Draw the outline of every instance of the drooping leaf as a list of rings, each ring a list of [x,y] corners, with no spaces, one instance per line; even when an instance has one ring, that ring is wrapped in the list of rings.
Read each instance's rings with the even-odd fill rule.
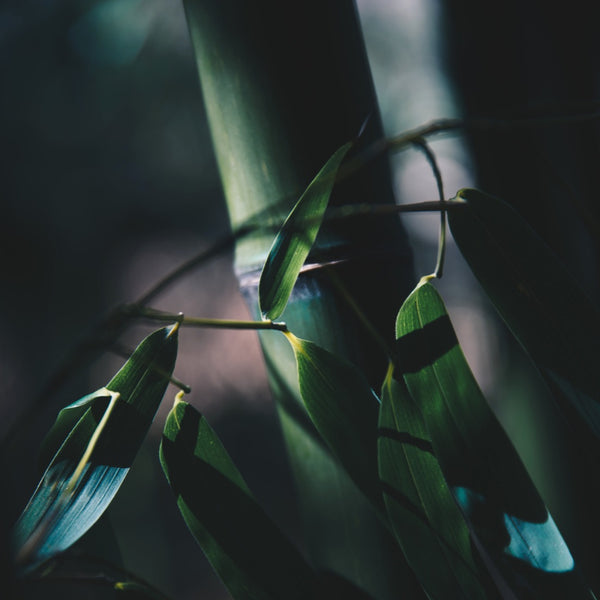
[[[559,401],[569,400],[599,438],[600,435],[600,372],[597,366],[600,361],[600,311],[554,253],[520,216],[507,203],[471,188],[458,191],[457,198],[465,202],[464,207],[449,213],[449,222],[455,240],[467,262],[510,329],[528,353],[550,386]]]
[[[265,319],[276,319],[281,315],[287,303],[299,273],[312,247],[321,225],[335,181],[335,176],[341,163],[352,144],[348,143],[341,147],[332,155],[307,188],[290,213],[276,237],[262,270],[259,285],[259,299],[260,309]]]
[[[210,562],[236,600],[278,600],[282,598],[310,598],[315,596],[315,574],[298,552],[273,523],[257,503],[217,436],[201,414],[190,405],[177,399],[167,419],[160,448],[160,458],[163,469],[176,498],[179,509],[188,527]]]
[[[272,360],[277,357],[277,368],[270,369],[271,385],[276,398],[279,417],[298,494],[297,498],[303,519],[303,532],[309,555],[315,566],[337,573],[359,586],[375,598],[393,600],[401,593],[414,600],[426,598],[421,587],[405,560],[391,532],[373,506],[352,480],[345,469],[335,457],[310,420],[298,388],[298,378],[296,360],[285,336],[268,334],[262,336],[268,366],[273,367]],[[285,319],[298,323],[299,310],[309,319],[305,306],[301,308],[295,303],[289,308],[293,311]],[[311,303],[312,317],[326,316],[326,311],[316,313]]]
[[[487,581],[488,577],[473,560],[469,530],[464,517],[447,485],[433,450],[429,435],[421,414],[403,383],[395,380],[391,368],[383,384],[379,423],[378,460],[388,518],[398,541],[409,563],[432,600],[453,599],[484,599],[488,597],[481,581]]]
[[[298,338],[290,332],[286,332],[286,337],[292,346],[298,367],[298,378],[301,395],[308,413],[317,430],[359,488],[378,510],[383,511],[383,502],[377,472],[377,424],[379,408],[379,400],[372,390],[363,374],[351,363],[329,352],[312,342]]]
[[[174,367],[177,351],[177,327],[167,327],[154,332],[143,341],[121,369],[104,388],[63,409],[46,439],[43,450],[45,457],[58,448],[28,504],[15,526],[13,540],[17,565],[22,572],[30,571],[70,546],[83,536],[100,517],[114,497],[126,475],[145,436],[162,398]]]
[[[591,598],[590,593],[581,580],[570,552],[514,448],[484,398],[467,364],[442,301],[431,284],[421,283],[402,306],[397,319],[398,359],[410,392],[421,410],[435,451],[447,481],[479,541],[494,563],[519,598]]]

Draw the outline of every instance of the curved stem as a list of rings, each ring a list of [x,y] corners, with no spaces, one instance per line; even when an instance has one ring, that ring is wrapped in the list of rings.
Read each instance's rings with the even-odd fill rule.
[[[337,175],[341,178],[347,176],[356,169],[386,152],[395,152],[404,150],[417,140],[441,133],[450,133],[458,130],[477,129],[481,130],[492,129],[524,129],[541,127],[560,124],[572,124],[600,119],[600,113],[597,102],[590,105],[591,110],[577,112],[570,114],[559,114],[541,117],[503,118],[484,117],[464,119],[456,118],[440,118],[390,138],[380,140],[372,144],[352,160],[347,162]]]
[[[432,170],[438,190],[439,199],[440,203],[445,204],[445,198],[442,175],[434,153],[423,137],[414,141],[413,144],[423,152]],[[445,210],[440,210],[440,224],[438,244],[438,251],[435,269],[433,275],[438,279],[442,277],[444,265],[446,248],[446,229],[447,215]]]

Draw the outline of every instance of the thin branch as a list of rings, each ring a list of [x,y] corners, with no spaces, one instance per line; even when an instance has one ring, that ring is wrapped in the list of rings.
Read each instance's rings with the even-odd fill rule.
[[[324,271],[328,279],[343,299],[355,314],[368,333],[381,349],[388,359],[394,355],[383,337],[372,323],[365,313],[357,303],[341,280],[331,268],[327,267]]]
[[[223,237],[206,250],[194,256],[176,268],[156,283],[140,297],[137,300],[134,304],[138,306],[144,306],[153,300],[163,292],[176,281],[196,268],[205,263],[209,260],[233,248],[235,243],[252,232],[257,230],[259,226],[247,225],[230,234]]]
[[[404,150],[418,140],[427,138],[442,133],[451,133],[463,130],[508,130],[533,129],[555,125],[565,125],[588,122],[600,119],[599,103],[594,103],[587,107],[593,110],[586,110],[569,114],[558,114],[546,116],[510,118],[476,117],[466,119],[456,118],[441,118],[404,132],[396,136],[374,142],[353,159],[348,161],[343,165],[338,174],[339,179],[343,179],[367,163],[387,152],[395,152]]]
[[[543,116],[512,118],[475,117],[465,119],[453,118],[437,119],[419,127],[383,141],[383,145],[386,150],[398,150],[412,143],[419,138],[425,138],[439,133],[450,132],[462,129],[467,130],[505,130],[534,129],[553,125],[572,124],[592,121],[600,119],[600,113],[597,103],[593,111],[578,112],[571,114],[560,114]]]
[[[268,320],[255,321],[245,320],[214,319],[207,318],[187,317],[181,313],[175,314],[162,311],[147,307],[138,307],[136,316],[156,321],[178,322],[182,326],[206,328],[232,329],[239,330],[271,330],[286,331],[287,327],[285,323]]]
[[[101,353],[115,344],[117,339],[123,334],[129,324],[131,317],[130,309],[125,305],[118,305],[98,322],[88,334],[67,353],[39,392],[26,409],[18,415],[9,426],[1,444],[3,448],[9,447],[32,411],[59,391],[73,373],[89,364]],[[232,233],[225,235],[209,248],[199,253],[163,277],[133,303],[133,306],[143,306],[163,292],[177,280],[221,253],[233,248],[236,241],[257,230],[259,226],[255,224],[250,224]]]
[[[583,111],[568,115],[557,115],[511,119],[482,118],[462,119],[454,118],[438,119],[391,138],[379,140],[364,150],[352,160],[347,161],[338,172],[338,178],[343,179],[386,151],[401,151],[418,140],[438,134],[470,129],[511,129],[534,128],[558,124],[570,124],[600,119],[598,104],[593,104],[593,111]],[[110,312],[65,358],[27,409],[18,416],[8,428],[2,446],[10,444],[31,410],[57,392],[73,372],[88,364],[102,351],[113,344],[126,328],[130,315],[119,306]],[[207,250],[200,253],[176,268],[156,283],[133,304],[144,306],[182,277],[215,256],[234,247],[236,241],[257,230],[276,226],[272,223],[265,223],[261,217],[271,216],[278,205],[284,206],[283,201],[271,209],[253,217],[250,223],[236,231],[223,237]],[[393,206],[368,209],[361,205],[351,209],[340,207],[340,212],[332,215],[331,219],[342,218],[351,215],[368,213],[381,215],[394,212],[408,212],[414,210],[446,210],[424,202],[422,208],[412,208]]]

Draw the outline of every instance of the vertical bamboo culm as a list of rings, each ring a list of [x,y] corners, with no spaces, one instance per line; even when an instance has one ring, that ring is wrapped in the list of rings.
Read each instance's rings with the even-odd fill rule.
[[[256,217],[282,219],[320,168],[339,146],[357,137],[362,124],[369,119],[354,154],[383,136],[379,114],[354,2],[347,0],[283,3],[272,0],[184,0],[208,118],[232,226],[235,230]],[[355,487],[326,450],[305,416],[297,387],[295,362],[284,338],[275,332],[265,332],[260,338],[297,486],[312,560],[316,567],[340,573],[378,598],[421,597],[414,589],[413,575],[397,566],[404,564],[390,536]],[[386,363],[384,354],[330,282],[330,268],[385,340],[392,340],[395,314],[414,282],[411,254],[403,228],[397,218],[365,217],[324,224],[310,262],[336,262],[334,267],[312,269],[301,275],[283,318],[296,334],[314,341],[363,367],[375,389],[380,386]],[[386,157],[366,163],[336,186],[332,203],[394,202]],[[268,227],[238,241],[234,267],[250,309],[257,314],[257,284],[261,268],[276,232]]]

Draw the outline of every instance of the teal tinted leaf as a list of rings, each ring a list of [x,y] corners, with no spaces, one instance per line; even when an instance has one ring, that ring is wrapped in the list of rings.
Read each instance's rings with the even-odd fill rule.
[[[58,450],[52,459],[27,506],[15,526],[13,538],[17,564],[23,572],[31,570],[69,547],[88,531],[112,501],[127,473],[144,438],[162,398],[174,366],[177,352],[177,327],[167,327],[154,332],[141,343],[123,367],[105,387],[73,404],[61,413],[50,433],[44,448],[45,454],[58,445]]]
[[[510,441],[486,402],[467,364],[442,301],[435,289],[428,283],[421,283],[405,302],[399,313],[397,323],[397,347],[399,363],[409,390],[422,412],[435,451],[447,481],[479,541],[518,597],[540,597],[590,598],[589,592],[581,582],[569,550]]]
[[[301,395],[308,413],[317,430],[359,488],[377,509],[384,510],[377,473],[377,424],[379,408],[379,400],[372,390],[363,374],[351,363],[329,352],[312,342],[298,338],[289,332],[285,334],[293,349],[298,367],[298,378]]]
[[[160,448],[160,458],[163,469],[176,498],[179,509],[188,527],[235,600],[294,598],[301,599],[314,597],[315,575],[292,544],[283,535],[259,506],[215,433],[201,414],[190,405],[177,399],[167,419]]]
[[[510,206],[498,199],[475,190],[466,189],[458,192],[457,198],[465,201],[465,207],[449,213],[450,226],[455,240],[467,262],[510,329],[531,357],[550,386],[559,401],[569,400],[599,438],[600,436],[600,372],[597,366],[600,361],[600,312],[554,253]]]
[[[435,455],[423,418],[403,382],[395,381],[390,370],[383,385],[379,424],[378,455],[379,469],[389,521],[406,558],[432,600],[447,599],[485,599],[487,595],[480,580],[487,580],[487,574],[480,571],[473,558],[469,530],[464,517],[447,485]]]
[[[276,319],[281,315],[287,303],[299,273],[311,249],[321,225],[335,181],[335,176],[341,163],[352,144],[348,142],[334,153],[309,185],[290,213],[274,241],[262,271],[259,286],[259,302],[261,312],[266,319]]]

